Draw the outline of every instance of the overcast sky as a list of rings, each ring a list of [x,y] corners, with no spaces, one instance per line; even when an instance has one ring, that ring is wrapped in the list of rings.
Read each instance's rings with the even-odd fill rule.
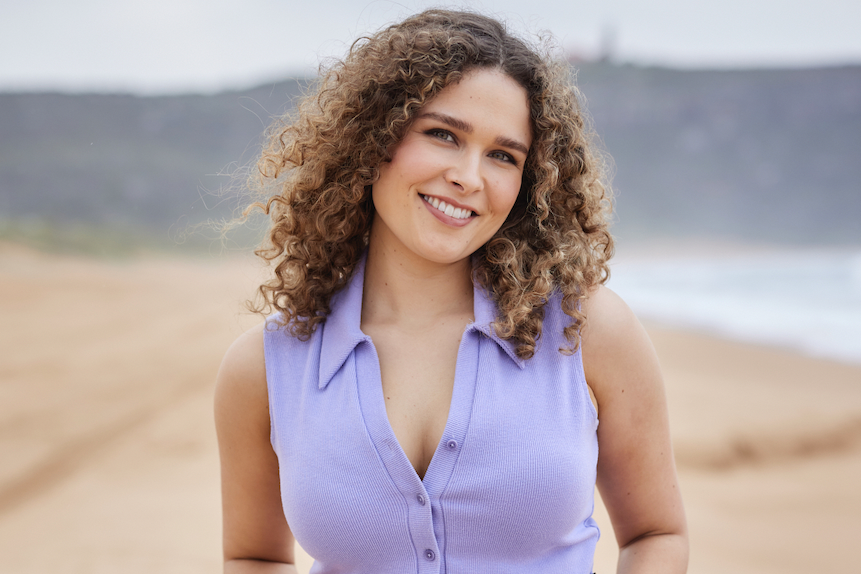
[[[129,91],[140,93],[210,92],[225,88],[242,87],[299,73],[313,73],[321,58],[342,55],[353,39],[423,8],[441,4],[424,0],[49,0],[0,0],[0,91],[44,89],[75,91]],[[462,0],[443,4],[466,7],[503,18],[517,31],[551,31],[563,49],[588,55],[597,52],[603,38],[611,38],[618,61],[685,67],[725,67],[796,66],[861,63],[861,3],[857,0],[728,0],[701,2],[694,0]]]

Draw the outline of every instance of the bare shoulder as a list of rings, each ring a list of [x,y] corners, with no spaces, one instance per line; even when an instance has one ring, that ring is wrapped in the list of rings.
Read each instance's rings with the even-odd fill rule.
[[[645,330],[625,302],[608,288],[600,287],[592,292],[583,307],[587,319],[582,334],[582,356],[587,383],[596,397],[601,422],[597,430],[599,449],[597,484],[611,519],[619,546],[624,550],[630,546],[634,555],[641,551],[646,557],[655,540],[662,559],[678,557],[681,564],[687,552],[686,524],[674,466],[665,391],[657,355]],[[652,540],[638,545],[634,543],[646,539]],[[624,559],[633,564],[639,558]]]
[[[215,417],[221,463],[223,518],[223,548],[226,565],[236,566],[249,565],[248,560],[276,563],[292,564],[294,560],[292,535],[285,519],[280,500],[280,482],[277,457],[270,442],[270,423],[264,347],[264,325],[260,324],[241,335],[226,352],[217,377],[215,397]]]
[[[600,403],[603,394],[605,399],[619,389],[614,388],[620,384],[634,384],[638,381],[660,381],[660,371],[656,354],[647,333],[631,309],[615,292],[604,286],[597,286],[584,301],[583,309],[586,316],[586,322],[582,330],[583,362],[587,382]]]
[[[244,413],[258,417],[265,415],[268,423],[268,399],[264,352],[264,324],[260,323],[239,336],[226,352],[216,378],[215,401],[217,420],[226,417],[231,419]]]
[[[627,334],[632,329],[636,329],[639,323],[628,305],[614,291],[600,284],[593,289],[583,303],[583,310],[586,316],[586,323],[583,329],[583,339],[596,343],[606,344],[611,342],[613,338]]]

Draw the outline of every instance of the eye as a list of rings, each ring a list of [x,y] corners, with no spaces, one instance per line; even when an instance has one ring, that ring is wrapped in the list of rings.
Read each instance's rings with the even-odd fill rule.
[[[489,154],[490,157],[517,165],[517,162],[514,157],[507,153],[502,151],[494,151]]]
[[[425,131],[426,134],[445,141],[452,142],[456,141],[453,134],[451,132],[441,129],[436,128]]]

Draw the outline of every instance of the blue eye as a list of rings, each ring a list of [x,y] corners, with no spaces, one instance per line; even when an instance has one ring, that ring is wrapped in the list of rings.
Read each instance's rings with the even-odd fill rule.
[[[449,132],[445,130],[439,129],[432,129],[424,133],[428,133],[427,134],[445,141],[454,142],[455,140],[454,136]]]
[[[490,154],[490,157],[511,163],[516,165],[516,161],[510,154],[500,151],[495,151]]]

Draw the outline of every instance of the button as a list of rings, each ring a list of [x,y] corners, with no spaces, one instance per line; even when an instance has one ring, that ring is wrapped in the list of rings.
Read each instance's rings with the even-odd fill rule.
[[[456,441],[452,439],[447,442],[447,447],[452,450],[456,449],[458,445],[457,441]]]
[[[435,558],[435,553],[430,549],[426,549],[424,554],[426,559],[429,561],[433,561]]]
[[[421,494],[418,494],[416,498],[420,505],[424,506],[426,503],[425,497]]]

